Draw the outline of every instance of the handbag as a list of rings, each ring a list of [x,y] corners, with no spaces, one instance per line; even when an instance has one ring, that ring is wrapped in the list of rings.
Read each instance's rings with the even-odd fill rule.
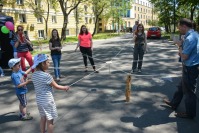
[[[33,44],[29,44],[31,45],[27,44],[28,46],[29,51],[33,51]]]

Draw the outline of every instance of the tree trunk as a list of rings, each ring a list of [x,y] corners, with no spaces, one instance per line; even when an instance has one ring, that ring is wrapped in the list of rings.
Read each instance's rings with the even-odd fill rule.
[[[198,26],[199,26],[199,9],[198,11],[198,18],[197,22]],[[198,28],[199,31],[199,27]]]
[[[65,40],[66,38],[66,30],[68,22],[68,14],[67,14],[65,15],[64,16],[64,21],[62,30],[61,35],[61,40]]]
[[[174,14],[173,18],[173,22],[174,26],[173,33],[175,33],[176,27],[176,6],[175,8],[176,4],[176,0],[174,0],[174,1],[173,5],[174,3],[173,8],[173,14]]]
[[[45,35],[46,35],[44,39],[46,40],[48,36],[48,21],[49,20],[45,19]]]
[[[98,27],[98,23],[99,17],[100,16],[96,15],[95,24],[94,30],[92,34],[92,36],[94,36],[96,32]]]
[[[196,6],[192,6],[191,9],[191,13],[190,11],[191,14],[190,19],[193,20],[194,12],[196,8]]]
[[[49,15],[50,5],[49,1],[47,1],[48,3],[48,7],[47,11],[48,9],[47,14],[46,22],[44,23],[46,23],[45,26],[46,37],[44,38],[47,39],[48,37],[48,23]]]
[[[120,34],[120,28],[119,17],[118,18],[118,34]]]

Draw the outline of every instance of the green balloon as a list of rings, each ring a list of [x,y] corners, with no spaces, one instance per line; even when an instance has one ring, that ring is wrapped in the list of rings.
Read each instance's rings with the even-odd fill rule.
[[[2,26],[1,29],[2,33],[7,34],[10,32],[8,28],[6,26]]]

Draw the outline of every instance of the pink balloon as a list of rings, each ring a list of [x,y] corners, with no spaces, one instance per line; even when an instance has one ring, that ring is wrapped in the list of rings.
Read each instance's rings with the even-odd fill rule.
[[[8,21],[5,23],[5,25],[8,29],[13,31],[14,30],[14,26],[12,22]]]

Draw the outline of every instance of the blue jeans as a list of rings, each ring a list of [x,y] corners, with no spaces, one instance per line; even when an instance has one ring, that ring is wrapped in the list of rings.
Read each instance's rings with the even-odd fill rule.
[[[60,76],[60,67],[59,69],[60,65],[61,55],[51,55],[53,61],[54,67],[54,73],[56,78],[59,78]]]
[[[2,74],[3,76],[4,73],[2,68],[0,66],[0,76]]]

